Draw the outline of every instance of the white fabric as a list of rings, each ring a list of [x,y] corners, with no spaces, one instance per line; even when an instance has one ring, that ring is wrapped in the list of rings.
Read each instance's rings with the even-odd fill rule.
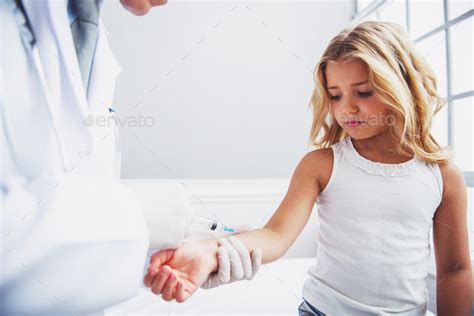
[[[24,0],[23,3],[36,37],[35,47],[21,40],[24,35],[23,16],[13,0],[2,0],[0,4],[0,206],[1,213],[0,266],[0,314],[37,315],[75,314],[97,312],[135,294],[142,280],[148,245],[148,232],[138,204],[129,191],[117,182],[115,158],[116,132],[114,123],[85,125],[84,120],[89,117],[108,119],[114,91],[115,78],[121,70],[110,49],[105,29],[101,23],[88,94],[84,90],[71,34],[65,2]]]
[[[329,315],[425,315],[427,307],[427,296],[426,285],[430,252],[429,235],[435,210],[441,202],[442,192],[442,181],[439,166],[426,163],[417,157],[407,162],[399,164],[384,164],[371,161],[361,156],[355,149],[349,136],[339,143],[332,146],[334,155],[333,170],[328,184],[318,197],[317,202],[320,221],[320,228],[318,235],[317,263],[310,268],[303,290],[303,296],[316,308]]]
[[[1,227],[9,227],[1,243],[2,247],[0,315],[54,315],[69,315],[68,310],[74,310],[77,314],[98,311],[109,305],[126,299],[134,295],[141,283],[148,245],[146,224],[136,201],[129,190],[120,184],[104,180],[91,181],[86,178],[70,175],[61,179],[52,194],[48,195],[40,205],[38,211],[29,213],[33,208],[18,208],[18,200],[23,194],[28,205],[31,200],[36,203],[33,196],[21,190],[20,183],[10,185],[11,190],[4,201],[2,213],[11,218],[18,217]],[[109,195],[110,199],[101,199],[101,195]]]
[[[259,272],[251,282],[236,282],[229,286],[222,286],[208,291],[200,290],[196,291],[191,298],[183,303],[169,302],[159,299],[147,288],[142,288],[136,297],[105,310],[104,316],[206,316],[298,316],[297,308],[302,301],[301,288],[307,276],[306,272],[309,266],[315,262],[318,258],[283,258],[269,264],[263,265]],[[350,316],[347,314],[330,314],[327,316]],[[304,240],[309,243],[313,241],[310,239]],[[427,315],[434,315],[428,311]]]
[[[294,258],[290,259],[282,259],[262,266],[255,278],[248,282],[236,282],[226,286],[222,286],[209,290],[198,290],[185,303],[169,302],[159,299],[147,288],[140,291],[139,295],[119,305],[110,308],[105,311],[105,316],[129,316],[133,315],[148,316],[165,316],[170,315],[191,316],[294,316],[298,314],[297,309],[302,300],[300,293],[302,285],[305,279],[308,266],[313,262],[314,258]]]
[[[195,212],[191,204],[191,197],[189,191],[182,185],[178,183],[167,183],[161,184],[152,182],[129,180],[122,182],[134,192],[141,206],[148,228],[151,249],[158,249],[175,248],[179,246],[190,233],[190,223]]]

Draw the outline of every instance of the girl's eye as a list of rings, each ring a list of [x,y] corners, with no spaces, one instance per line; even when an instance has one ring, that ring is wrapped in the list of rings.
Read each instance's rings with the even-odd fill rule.
[[[367,98],[373,95],[373,91],[369,91],[367,92],[358,92],[358,95],[363,98]],[[339,95],[335,96],[330,96],[330,100],[335,101],[339,101],[341,98],[341,96]]]
[[[359,96],[366,98],[371,96],[373,95],[373,91],[369,91],[367,92],[359,92]]]

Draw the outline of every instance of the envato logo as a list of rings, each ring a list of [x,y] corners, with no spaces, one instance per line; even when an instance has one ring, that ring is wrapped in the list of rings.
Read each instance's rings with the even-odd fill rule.
[[[118,126],[119,127],[151,127],[155,126],[156,122],[154,117],[150,116],[144,116],[140,114],[134,116],[127,116],[123,117],[111,116],[97,115],[99,116],[88,115],[83,121],[84,126],[91,127],[91,126],[102,127]]]
[[[395,115],[391,114],[387,114],[389,115],[370,115],[365,118],[353,117],[355,116],[342,115],[337,118],[337,120],[341,125],[351,121],[358,121],[369,126],[392,126],[396,125],[396,119]]]

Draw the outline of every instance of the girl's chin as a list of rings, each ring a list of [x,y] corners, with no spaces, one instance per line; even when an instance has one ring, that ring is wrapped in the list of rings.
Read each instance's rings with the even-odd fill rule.
[[[372,133],[365,131],[359,131],[352,129],[345,129],[346,134],[350,136],[353,139],[358,140],[362,140],[370,138],[376,135],[376,133]]]
[[[348,136],[349,135],[352,139],[358,140],[362,140],[371,138],[377,136],[377,135],[382,136],[383,134],[387,129],[372,129],[352,128],[345,128],[344,130]]]

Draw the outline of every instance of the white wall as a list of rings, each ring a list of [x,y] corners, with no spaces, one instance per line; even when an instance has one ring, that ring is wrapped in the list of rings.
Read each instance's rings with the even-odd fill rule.
[[[153,205],[156,205],[156,214],[163,214],[164,210],[162,205],[170,205],[170,197],[181,196],[177,194],[170,194],[176,191],[182,190],[182,196],[189,196],[191,200],[191,205],[196,215],[217,220],[227,226],[239,229],[255,229],[263,227],[273,214],[283,198],[290,180],[274,179],[245,179],[241,180],[231,179],[201,180],[183,179],[178,181],[158,180],[129,179],[122,182],[138,190],[143,207],[148,208],[148,213],[152,212]],[[307,224],[296,241],[285,254],[284,258],[302,258],[315,257],[317,248],[317,233],[319,226],[316,205]],[[173,205],[184,203],[177,200]],[[161,192],[168,192],[168,197]]]
[[[122,9],[119,3],[105,2],[102,13],[103,20],[110,33],[110,42],[117,58],[123,68],[118,80],[114,108],[121,121],[122,147],[122,178],[287,178],[308,148],[307,144],[310,119],[308,105],[313,85],[312,70],[330,39],[348,24],[352,10],[352,0],[339,1],[287,2],[170,2],[165,7],[156,8],[146,17],[135,17]],[[133,126],[139,116],[147,118],[147,126],[137,127]]]

